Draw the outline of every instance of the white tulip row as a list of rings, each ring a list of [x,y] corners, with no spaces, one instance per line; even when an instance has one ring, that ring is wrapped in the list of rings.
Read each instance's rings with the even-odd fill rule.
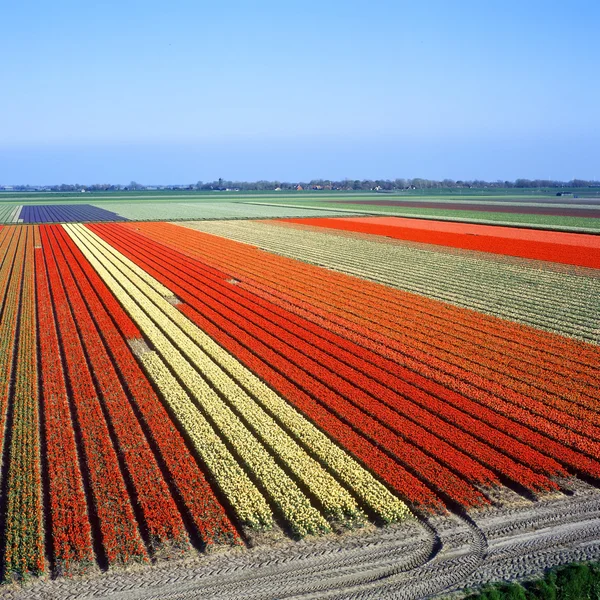
[[[161,310],[175,324],[169,328],[168,335],[180,349],[191,348],[192,354],[187,357],[201,369],[203,374],[214,374],[210,379],[221,383],[219,390],[247,421],[255,432],[292,470],[294,474],[319,500],[329,518],[352,518],[359,515],[356,504],[341,486],[278,427],[273,418],[315,455],[319,461],[359,498],[360,502],[380,519],[387,522],[397,521],[407,516],[409,511],[405,504],[388,490],[350,456],[336,445],[330,439],[197,326],[175,307],[145,288],[145,292]],[[98,237],[97,242],[119,262],[125,271],[133,263]],[[181,331],[193,340],[198,347],[189,347]],[[239,386],[230,379],[222,377],[224,370]],[[138,287],[143,288],[143,284],[138,281]]]
[[[130,270],[125,274],[126,266],[118,261],[91,232],[78,230],[76,225],[66,228],[87,252],[86,257],[94,256],[94,265],[104,278],[107,272],[119,283],[130,302],[124,303],[123,294],[109,286],[131,315],[165,361],[176,373],[178,377],[239,458],[256,478],[260,486],[277,507],[293,531],[300,535],[329,530],[329,526],[318,510],[311,505],[308,499],[265,448],[199,373],[204,374],[217,389],[228,389],[228,376],[206,357],[193,342],[174,325],[156,305],[148,299],[132,281],[166,305],[172,306]],[[319,465],[304,453],[304,457],[308,460],[308,473],[316,473],[319,477],[310,489],[316,497],[325,500],[324,490],[318,484],[329,477]],[[342,513],[352,512],[352,499],[334,479],[330,478],[345,496],[345,505],[349,510],[340,509]],[[279,455],[282,461],[288,461],[287,466],[291,468],[290,455]],[[300,448],[292,457],[297,460],[302,456]],[[149,323],[139,313],[147,315],[154,323]],[[168,332],[175,345],[162,332]],[[325,493],[333,490],[332,486],[326,486]],[[97,266],[98,262],[102,263],[102,273]],[[138,307],[135,311],[131,305],[132,301]],[[191,359],[186,359],[180,350]],[[303,478],[308,481],[307,473]]]

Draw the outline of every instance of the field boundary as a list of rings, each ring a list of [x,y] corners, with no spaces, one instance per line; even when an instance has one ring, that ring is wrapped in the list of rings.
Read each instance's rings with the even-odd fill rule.
[[[182,599],[196,597],[226,599],[239,598],[240,589],[244,589],[244,597],[253,599],[298,598],[391,598],[414,599],[451,594],[497,580],[518,580],[539,576],[545,569],[576,561],[597,560],[600,556],[600,491],[578,482],[573,496],[526,504],[520,507],[492,509],[474,515],[472,520],[456,516],[433,518],[423,527],[414,520],[400,526],[321,540],[210,555],[203,558],[156,564],[143,570],[117,571],[86,577],[40,581],[4,589],[4,598],[14,600],[60,598],[90,598],[105,597],[124,600]]]
[[[553,225],[544,225],[540,224],[496,221],[481,219],[468,219],[464,218],[443,216],[421,215],[387,211],[371,211],[367,210],[363,211],[357,210],[336,208],[335,211],[344,212],[351,214],[357,213],[369,216],[376,216],[397,217],[429,220],[479,224],[503,227],[512,227],[526,229],[548,230],[571,233],[585,233],[595,235],[600,235],[600,229],[592,228],[570,227],[564,227]],[[307,207],[296,205],[266,203],[246,202],[245,204],[309,209],[325,211],[333,209],[327,207]],[[213,219],[196,219],[199,220],[215,220]],[[336,218],[336,216],[331,216],[330,218]]]

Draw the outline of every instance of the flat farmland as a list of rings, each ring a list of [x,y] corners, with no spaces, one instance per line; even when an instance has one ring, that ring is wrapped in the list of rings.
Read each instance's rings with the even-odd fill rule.
[[[590,188],[580,191],[581,196],[556,196],[555,190],[534,190],[522,189],[500,190],[465,189],[457,190],[409,190],[390,192],[321,190],[317,191],[217,191],[171,190],[109,192],[0,192],[0,223],[32,223],[139,220],[144,221],[295,218],[360,215],[381,215],[534,228],[597,233],[600,229],[598,214],[600,198],[597,189]]]
[[[0,230],[0,440],[3,456],[0,474],[1,592],[8,598],[111,596],[125,598],[183,597],[201,591],[209,598],[234,598],[243,585],[248,597],[429,597],[494,580],[526,577],[567,561],[600,558],[600,250],[597,235],[386,217],[309,215],[292,207],[272,216],[254,204],[249,214],[237,205],[233,220],[145,220],[110,202],[73,205],[25,205],[9,214]],[[282,575],[290,587],[282,594]]]
[[[318,209],[289,206],[273,206],[248,204],[244,202],[216,202],[196,201],[192,198],[187,201],[181,201],[176,197],[170,196],[168,201],[139,201],[119,202],[115,201],[90,203],[86,202],[70,203],[59,202],[51,204],[12,204],[0,205],[0,223],[53,223],[119,221],[138,220],[149,221],[204,219],[266,218],[338,216],[343,216],[349,212],[325,208]],[[362,214],[358,209],[355,214]]]

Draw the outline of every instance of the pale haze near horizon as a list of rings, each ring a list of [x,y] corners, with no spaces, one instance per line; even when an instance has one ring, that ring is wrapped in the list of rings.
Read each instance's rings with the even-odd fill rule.
[[[575,178],[600,179],[600,77],[600,47],[595,40],[600,12],[599,2],[472,2],[264,2],[106,2],[95,4],[60,1],[5,3],[0,10],[4,30],[0,38],[0,184],[125,183],[134,180],[148,184],[189,183],[223,178],[238,180],[276,179],[425,177],[462,179]]]

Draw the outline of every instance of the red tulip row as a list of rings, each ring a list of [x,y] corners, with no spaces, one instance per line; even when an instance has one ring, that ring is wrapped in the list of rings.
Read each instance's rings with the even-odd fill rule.
[[[268,275],[269,284],[286,291],[285,278],[294,278],[294,283],[320,287],[319,302],[331,305],[333,311],[340,300],[340,288],[346,290],[343,307],[347,312],[350,306],[361,306],[358,311],[350,311],[349,318],[373,327],[392,339],[411,346],[415,345],[433,353],[442,353],[450,365],[472,364],[490,380],[513,390],[539,398],[547,392],[595,410],[600,394],[599,381],[591,369],[581,374],[575,365],[565,365],[549,361],[537,351],[533,361],[531,356],[523,356],[522,349],[502,347],[502,342],[509,338],[515,339],[512,324],[505,324],[504,337],[499,339],[488,334],[489,317],[472,311],[466,311],[441,303],[433,315],[424,314],[413,303],[403,302],[411,296],[391,289],[373,290],[375,284],[339,274],[332,274],[320,269],[285,259],[285,265],[279,265],[281,276],[277,278],[271,270]],[[256,259],[265,262],[264,253],[243,258],[238,251],[235,258],[243,262],[245,269]],[[459,317],[462,312],[469,312],[469,328],[459,323]],[[588,349],[582,343],[571,343],[572,352]],[[220,260],[226,260],[233,251],[228,247]],[[563,373],[566,367],[572,375],[566,381]],[[519,331],[519,339],[527,337],[526,332]],[[546,334],[553,342],[559,337]],[[253,286],[254,282],[244,281],[243,285]],[[511,377],[505,376],[508,369]]]
[[[304,390],[301,382],[298,386],[283,375],[268,362],[254,359],[258,365],[256,369],[252,358],[249,362],[236,353],[235,356],[260,375],[278,391],[284,392],[285,397],[306,414],[335,439],[342,443],[344,447],[352,452],[396,491],[412,503],[425,509],[437,511],[443,510],[442,505],[434,494],[418,480],[368,438],[360,434],[343,416],[341,417],[318,402]],[[205,326],[202,316],[195,312],[192,316],[186,312],[186,305],[181,305],[184,311],[204,330],[215,339],[222,343],[218,328]],[[400,452],[408,454],[408,447],[399,447]],[[265,371],[270,374],[270,378],[264,377]]]
[[[369,219],[360,218],[336,219],[281,219],[288,222],[383,236],[409,241],[433,244],[493,253],[596,268],[600,268],[600,247],[597,242],[590,245],[578,242],[578,238],[589,238],[594,236],[571,233],[524,230],[507,227],[499,227],[461,223],[429,222],[421,220],[392,217],[378,217]]]
[[[579,419],[582,415],[593,422],[599,417],[595,412],[590,412],[585,409],[580,408],[577,403],[569,403],[567,400],[557,397],[551,391],[539,394],[537,403],[530,403],[535,411],[553,420],[556,412],[553,408],[558,408],[562,411],[560,425],[565,423],[576,430],[582,431],[582,426]],[[356,300],[354,294],[349,291],[348,294],[343,294],[343,307],[337,307],[330,304],[326,305],[326,309],[335,316],[338,313],[342,313],[346,319],[363,326],[367,327],[376,333],[384,340],[384,344],[401,351],[406,347],[399,342],[394,343],[390,338],[399,338],[398,332],[394,329],[406,329],[406,325],[394,324],[387,326],[382,326],[365,318],[360,314],[353,314],[348,312],[348,305],[354,300],[355,305],[359,305],[361,311],[365,302],[360,303],[360,296]],[[449,354],[455,365],[451,364],[449,360],[442,360],[444,371],[449,371],[450,375],[459,377],[466,381],[471,381],[473,378],[472,373],[479,370],[476,364],[471,370],[471,361],[463,361],[462,367],[460,356],[453,358],[451,352],[447,352],[443,359],[447,359]],[[505,385],[512,383],[513,378],[502,374],[496,377],[504,380],[500,383],[491,381],[481,376],[478,378],[479,386],[483,389],[488,389],[491,385],[498,396],[510,400],[514,397],[515,392]],[[434,353],[440,353],[433,344],[433,348],[419,341],[416,349],[422,351],[428,356]],[[260,253],[260,257],[247,257],[245,261],[246,265],[252,263],[254,258],[257,263],[262,263],[264,269],[264,264],[267,260],[264,253]],[[565,369],[562,369],[562,383],[565,389],[570,383],[572,388],[574,387],[571,381],[571,374],[570,370],[567,377],[565,374]],[[340,289],[328,293],[334,298],[333,302],[340,302]],[[302,283],[296,273],[291,273],[294,278],[291,287],[298,286]],[[327,298],[327,292],[323,291],[324,285],[320,281],[319,290],[319,301],[322,295]],[[249,283],[244,278],[240,286],[252,289],[255,284]],[[452,339],[445,343],[446,347],[451,348],[456,345],[456,339]],[[591,404],[589,408],[595,409],[598,403],[592,397],[589,400]],[[314,277],[308,284],[309,289],[314,289]],[[280,259],[286,262],[285,268],[289,266],[287,263],[294,262],[287,259]],[[544,400],[551,403],[552,408],[545,406]],[[597,376],[590,375],[594,382],[598,382]],[[222,248],[218,254],[222,259],[224,255]],[[272,264],[269,264],[269,273],[273,273]],[[445,336],[436,336],[436,339],[444,340]],[[408,353],[412,355],[412,347],[408,346]],[[356,280],[353,285],[359,285],[363,282]],[[590,434],[589,428],[585,428],[585,433]],[[569,418],[569,412],[574,414],[573,418]],[[513,364],[517,364],[517,360],[513,358]],[[205,237],[216,239],[213,235]],[[366,286],[374,285],[364,282]],[[244,277],[244,274],[238,274],[239,277]],[[591,436],[596,433],[592,429]],[[211,250],[206,247],[205,252]],[[385,313],[383,307],[380,312]],[[444,344],[443,340],[437,344]],[[593,389],[591,385],[587,389]],[[348,278],[347,279],[353,280],[356,278]],[[467,345],[463,349],[468,349]],[[464,347],[460,347],[461,352]],[[412,327],[413,322],[409,323]],[[449,331],[449,336],[452,332],[453,331]]]
[[[551,437],[541,436],[530,428],[539,426],[539,418],[517,405],[504,402],[464,381],[439,373],[425,362],[418,362],[413,359],[410,352],[401,353],[389,349],[386,337],[347,319],[348,313],[340,309],[340,318],[326,310],[322,310],[315,300],[315,287],[301,286],[302,297],[307,299],[306,306],[296,306],[296,314],[308,317],[314,322],[332,328],[348,341],[355,341],[364,349],[369,349],[380,355],[380,359],[389,362],[387,368],[391,373],[401,369],[424,382],[437,388],[437,393],[442,400],[451,399],[455,407],[478,419],[482,419],[494,427],[500,426],[507,435],[531,445],[543,453],[549,454],[575,470],[591,474],[598,474],[598,463],[551,439],[557,435],[567,442],[582,443],[589,448],[588,441],[580,436],[571,437],[571,433],[549,422],[544,422],[544,429]],[[181,234],[181,228],[164,224],[137,224],[146,236],[148,230],[152,231],[152,238],[170,237],[162,233],[161,226],[168,232],[174,230],[178,231],[178,244],[188,256],[202,252],[205,261],[222,268],[227,258],[226,253],[230,246],[238,247],[243,245],[190,231],[189,235]],[[267,277],[277,269],[276,261],[281,261],[287,270],[291,261],[263,253],[252,253],[250,247],[244,245],[246,262],[242,266],[256,263],[254,268],[268,273]],[[237,276],[243,281],[234,287],[248,288],[248,273],[244,271],[230,271],[228,277]],[[297,278],[293,275],[286,280],[290,288],[298,287]],[[216,240],[222,245],[216,253],[212,240]],[[485,406],[485,400],[492,400],[491,410]],[[312,271],[320,272],[324,270],[304,265]],[[523,423],[514,421],[515,412]],[[348,303],[345,295],[341,294],[344,304]],[[294,306],[291,302],[285,302],[285,307]],[[465,398],[464,393],[471,394],[471,399]],[[198,236],[202,243],[201,248],[197,242]],[[187,242],[191,238],[196,245]],[[427,374],[427,380],[419,375]],[[354,278],[343,276],[353,282]]]
[[[457,307],[419,295],[409,293],[265,252],[251,246],[215,236],[189,230],[182,234],[180,226],[162,223],[124,224],[124,228],[139,230],[146,236],[220,268],[231,274],[233,268],[240,269],[242,273],[249,272],[247,262],[258,258],[263,269],[257,281],[265,280],[276,287],[278,283],[291,294],[295,294],[293,282],[298,279],[309,281],[323,289],[330,287],[339,294],[340,288],[358,291],[363,297],[361,310],[374,306],[384,309],[388,306],[390,314],[398,316],[398,326],[402,328],[405,318],[409,319],[411,328],[422,326],[426,332],[438,332],[442,335],[454,337],[460,336],[472,344],[470,355],[476,359],[482,346],[488,346],[497,354],[501,355],[506,351],[508,355],[518,357],[517,365],[546,365],[548,374],[566,366],[572,374],[593,376],[584,382],[598,386],[598,379],[593,377],[596,368],[600,367],[600,353],[588,345],[559,336]],[[242,284],[253,285],[256,281],[245,279]],[[237,261],[235,268],[231,260]],[[452,328],[447,328],[450,321]]]
[[[207,546],[222,541],[240,543],[240,538],[222,506],[217,499],[194,458],[138,364],[123,336],[127,337],[128,329],[120,326],[127,321],[115,317],[110,307],[100,302],[112,294],[62,227],[54,227],[54,233],[74,278],[124,382],[130,399],[141,418],[169,474],[169,479],[183,503],[186,512],[200,537]]]
[[[311,299],[295,289],[305,281],[309,289],[319,285],[318,305],[334,314],[341,309],[345,318],[379,332],[387,340],[403,331],[405,341],[414,336],[412,330],[418,330],[421,322],[425,321],[425,332],[417,342],[424,344],[428,354],[437,352],[436,344],[445,343],[446,352],[454,362],[478,363],[481,347],[473,344],[472,339],[476,333],[487,336],[488,353],[492,357],[506,357],[513,374],[518,369],[518,377],[523,378],[523,364],[527,372],[532,359],[522,360],[522,356],[511,349],[508,355],[498,351],[499,339],[488,335],[489,325],[497,327],[499,321],[505,330],[505,338],[512,339],[513,346],[519,347],[516,340],[522,340],[521,332],[522,326],[516,326],[519,331],[513,331],[513,325],[499,320],[437,302],[436,309],[444,318],[437,331],[423,313],[408,312],[403,318],[396,317],[405,298],[416,298],[419,302],[430,303],[435,301],[390,289],[382,286],[262,252],[253,252],[249,246],[190,231],[188,238],[200,236],[202,246],[194,250],[198,253],[202,252],[205,261],[221,265],[228,260],[231,274],[231,259],[235,262],[234,268],[239,270],[237,276],[242,278],[241,286],[257,292],[264,291],[264,284],[248,281],[248,274],[257,277],[252,271],[253,261],[262,272],[262,279],[267,279],[269,291],[280,290],[297,298]],[[574,363],[561,366],[549,363],[543,375],[534,372],[530,379],[540,386],[549,386],[545,382],[549,380],[559,381],[563,394],[593,390],[598,394],[598,379],[593,369],[588,371],[578,387],[579,374]],[[466,312],[475,327],[463,343],[453,335],[456,329],[457,318]],[[558,338],[571,348],[563,349],[567,354],[580,355],[595,352],[596,360],[600,355],[586,345],[547,334],[542,334],[553,339]],[[387,314],[393,315],[394,321],[386,327],[376,322]],[[512,385],[515,377],[506,377],[501,371],[495,375],[503,379],[502,384]],[[146,235],[148,228],[156,236],[156,224],[146,224],[141,228]],[[187,252],[194,253],[179,234],[179,244]],[[350,300],[356,296],[359,310],[349,310]],[[335,305],[340,302],[340,286],[350,294],[350,298],[344,293],[341,308]],[[594,409],[598,406],[596,398],[588,398],[589,408]],[[364,315],[376,309],[369,308],[370,303],[378,308],[371,320]],[[555,398],[556,388],[550,387],[545,397]],[[392,295],[388,311],[383,301],[387,295]],[[363,294],[363,289],[371,291],[373,287],[378,288],[373,296]],[[540,348],[546,348],[548,339],[541,340]],[[167,234],[174,227],[165,225]],[[528,329],[536,336],[543,333]],[[534,359],[544,363],[539,356],[535,354]],[[576,420],[571,420],[575,427],[580,427]],[[460,347],[460,354],[454,349],[456,345]],[[279,280],[273,273],[280,273]],[[469,361],[461,358],[463,353]],[[545,374],[556,373],[553,377]]]
[[[64,371],[60,358],[61,354],[42,248],[36,248],[36,290],[38,314],[41,380],[41,392],[50,505],[50,534],[55,571],[67,573],[75,572],[92,563],[94,556],[92,548],[91,532],[73,428],[68,425],[72,422]]]
[[[110,357],[75,281],[55,236],[56,228],[62,231],[62,226],[44,226],[41,231],[43,244],[52,253],[62,279],[68,302],[76,318],[76,323],[90,367],[94,374],[100,391],[100,402],[105,412],[107,421],[131,486],[135,503],[141,513],[149,544],[153,547],[172,541],[184,542],[185,538],[185,527],[153,453],[129,402]]]
[[[20,307],[19,328],[15,335],[17,342],[16,362],[13,369],[14,377],[14,388],[12,396],[12,419],[8,463],[4,547],[4,578],[9,580],[15,577],[21,578],[31,574],[41,574],[45,569],[45,559],[40,462],[39,415],[37,357],[35,287],[34,268],[33,228],[24,228],[19,238],[17,252],[23,263],[23,271],[16,264],[11,277],[21,280],[12,290],[20,289],[15,295],[6,299],[8,303],[15,303]]]
[[[42,229],[42,246],[61,345],[63,351],[68,383],[73,407],[75,425],[79,431],[85,468],[99,530],[99,538],[108,564],[119,562],[128,562],[133,559],[147,559],[147,554],[139,533],[133,510],[119,466],[118,457],[112,443],[101,405],[102,399],[98,396],[61,276],[59,268],[46,232]]]
[[[127,243],[127,236],[112,237],[106,228],[101,228],[108,239],[153,274],[158,277],[169,274],[169,266],[177,268],[184,290],[172,288],[193,306],[198,297],[204,302],[202,314],[226,314],[229,310],[219,305],[219,300],[251,322],[263,325],[267,331],[271,328],[280,339],[285,339],[289,331],[294,333],[293,343],[295,348],[304,350],[305,355],[319,356],[319,362],[333,371],[344,376],[351,385],[358,387],[349,391],[353,401],[402,435],[414,429],[417,444],[450,467],[461,465],[460,474],[472,482],[487,485],[498,482],[494,474],[455,450],[457,448],[468,452],[469,456],[477,456],[481,463],[496,470],[519,484],[532,489],[548,489],[554,485],[547,479],[490,448],[488,444],[472,437],[437,416],[444,413],[443,402],[359,357],[365,351],[322,328],[318,328],[235,286],[223,284],[224,275],[200,263],[139,237],[134,238],[131,244]],[[531,461],[534,468],[542,467],[551,475],[565,474],[559,465],[523,446],[517,460],[533,454],[537,460]],[[480,430],[482,424],[470,418],[471,429]],[[507,437],[505,447],[514,449],[514,441]],[[162,282],[173,288],[174,283],[172,279]],[[359,387],[364,391],[361,397],[355,398]],[[160,262],[154,259],[158,250],[161,257]],[[284,352],[287,357],[295,351],[289,349]],[[487,429],[486,437],[495,432]],[[190,291],[196,298],[187,298]],[[451,442],[454,447],[449,447],[446,440]]]

